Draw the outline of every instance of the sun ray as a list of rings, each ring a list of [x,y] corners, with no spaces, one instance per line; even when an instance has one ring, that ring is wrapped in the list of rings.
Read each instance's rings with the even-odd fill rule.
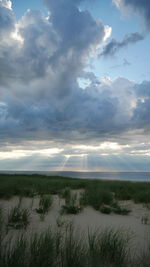
[[[68,160],[69,162],[70,156],[71,155],[66,155],[65,154],[64,159],[60,167],[60,171],[64,171],[65,165],[66,167]]]

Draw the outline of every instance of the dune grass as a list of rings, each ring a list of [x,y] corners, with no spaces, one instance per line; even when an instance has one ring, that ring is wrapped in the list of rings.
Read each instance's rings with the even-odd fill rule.
[[[84,238],[84,236],[79,233],[79,229],[75,231],[73,224],[68,224],[65,228],[58,230],[57,229],[53,230],[49,229],[45,232],[41,234],[33,234],[28,237],[22,234],[14,240],[1,245],[0,254],[0,266],[3,267],[70,267],[131,267],[135,266],[138,267],[148,267],[150,255],[150,253],[148,252],[143,253],[136,258],[132,259],[129,248],[129,234],[121,230],[107,229],[104,231],[99,231],[91,232],[89,229],[88,235],[88,239]]]
[[[75,189],[79,189],[81,188],[86,190],[86,194],[82,200],[82,204],[87,205],[91,205],[97,209],[99,209],[98,203],[109,204],[112,200],[112,194],[116,200],[128,200],[132,199],[137,203],[150,203],[150,182],[141,182],[119,181],[112,181],[88,179],[78,179],[65,177],[53,176],[48,176],[33,174],[35,175],[13,174],[0,174],[0,198],[10,198],[15,195],[26,196],[33,197],[34,195],[59,194],[66,188]]]
[[[113,201],[113,197],[112,192],[107,189],[99,187],[92,186],[87,188],[86,188],[85,192],[81,195],[80,203],[84,206],[85,205],[89,205],[93,206],[96,210],[99,210],[101,205],[104,204],[111,204]]]
[[[114,231],[111,229],[104,232],[94,232],[96,233],[89,232],[88,236],[88,240],[80,233],[78,229],[75,229],[72,223],[66,223],[65,227],[53,230],[49,228],[47,231],[41,234],[31,234],[27,237],[25,234],[21,234],[17,237],[9,238],[10,242],[4,241],[1,243],[0,252],[0,266],[3,267],[50,267],[83,267],[110,266],[119,267],[123,266],[128,260],[127,258],[128,254],[127,252],[128,248],[127,243],[122,233],[118,231]],[[9,234],[5,232],[5,235]]]
[[[51,195],[43,195],[40,197],[39,204],[39,208],[36,209],[37,213],[44,214],[48,213],[48,212],[50,209],[52,205],[53,200]]]
[[[77,213],[69,209],[76,207],[83,207],[90,204],[95,209],[108,214],[112,212],[120,214],[127,214],[130,210],[126,207],[122,207],[118,204],[120,200],[127,200],[131,199],[137,202],[141,202],[149,206],[150,200],[150,183],[139,182],[110,181],[64,178],[66,177],[51,177],[39,175],[6,175],[0,174],[0,198],[10,198],[15,195],[19,195],[19,202],[18,206],[12,209],[8,215],[7,221],[9,226],[22,225],[24,230],[24,234],[17,237],[13,234],[12,239],[8,239],[8,235],[12,232],[5,231],[5,224],[1,207],[0,210],[0,267],[58,267],[134,267],[148,267],[150,260],[150,250],[144,251],[135,258],[131,258],[128,234],[121,230],[107,229],[106,231],[88,232],[88,239],[83,236],[78,232],[75,232],[73,225],[67,223],[58,219],[56,229],[51,229],[41,234],[32,234],[27,237],[25,229],[29,222],[29,214],[27,210],[21,208],[22,196],[34,197],[36,195],[40,196],[39,207],[44,213],[48,212],[52,204],[52,194],[57,194],[61,197],[65,198],[65,207],[67,207],[66,213]],[[84,189],[79,200],[75,194],[71,194],[73,189]]]
[[[71,189],[69,188],[65,188],[60,195],[61,197],[65,199],[65,205],[62,205],[60,213],[62,214],[66,213],[64,214],[76,214],[80,212],[81,212],[82,209],[80,205],[79,206],[78,196],[77,198],[77,193],[71,192]]]
[[[89,231],[88,240],[90,257],[90,261],[92,261],[92,266],[98,267],[100,262],[102,266],[110,266],[114,267],[127,266],[128,263],[129,265],[129,250],[128,245],[129,241],[129,237],[128,233],[123,234],[123,231],[119,230],[108,229],[102,232],[97,231],[91,234]]]
[[[4,224],[3,217],[3,211],[1,206],[0,209],[0,267],[1,265],[2,252],[2,248],[3,234],[3,228]]]
[[[150,250],[143,251],[135,258],[130,251],[130,242],[133,237],[129,232],[122,229],[117,230],[108,228],[104,230],[99,229],[93,232],[90,228],[87,233],[82,234],[79,229],[75,228],[72,223],[63,222],[63,224],[59,224],[56,228],[50,228],[45,232],[38,234],[34,234],[26,235],[26,230],[21,231],[19,235],[14,235],[14,232],[9,232],[5,231],[5,221],[3,218],[3,213],[1,208],[0,219],[0,243],[0,266],[3,267],[86,267],[134,267],[132,266],[141,267],[149,267]]]
[[[21,209],[21,208],[17,206],[13,208],[12,208],[9,213],[8,216],[8,222],[7,227],[12,227],[17,229],[21,228],[25,228],[25,230],[28,225],[30,220],[30,213],[28,209]]]

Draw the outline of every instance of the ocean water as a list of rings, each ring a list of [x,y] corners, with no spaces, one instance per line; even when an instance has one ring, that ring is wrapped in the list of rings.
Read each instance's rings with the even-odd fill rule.
[[[66,173],[66,176],[74,177],[79,178],[90,178],[97,179],[114,180],[121,180],[138,181],[146,181],[150,182],[150,172],[82,172],[70,172]],[[65,175],[65,173],[62,174]]]
[[[13,173],[20,174],[20,173],[27,174],[41,174],[53,176],[60,176],[76,178],[80,178],[85,179],[85,178],[90,179],[97,179],[114,180],[118,180],[137,181],[145,181],[150,182],[150,172],[84,172],[66,171],[51,171],[53,172],[47,171],[0,171],[0,173],[4,173],[15,174]]]

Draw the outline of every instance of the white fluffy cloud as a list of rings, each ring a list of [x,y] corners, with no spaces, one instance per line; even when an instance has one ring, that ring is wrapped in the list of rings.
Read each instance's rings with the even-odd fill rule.
[[[0,5],[6,8],[11,9],[12,7],[12,2],[9,0],[0,0]]]

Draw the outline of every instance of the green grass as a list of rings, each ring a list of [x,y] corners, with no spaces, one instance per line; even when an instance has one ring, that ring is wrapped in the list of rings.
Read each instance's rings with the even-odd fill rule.
[[[39,175],[26,175],[16,174],[12,175],[6,174],[0,174],[0,198],[10,198],[15,195],[19,195],[32,197],[33,196],[39,194],[37,195],[52,194],[59,194],[62,189],[69,187],[72,189],[76,189],[80,188],[85,187],[86,184],[80,179],[75,179],[62,177],[58,177]]]
[[[61,208],[61,214],[65,214],[63,213],[68,214],[79,214],[77,213],[81,212],[81,208],[79,206],[73,205],[75,206],[69,205],[63,205]]]
[[[56,256],[56,243],[55,234],[54,234],[50,231],[47,232],[42,234],[38,236],[38,235],[33,236],[30,242],[30,253],[29,266],[33,267],[50,266],[56,266],[54,265],[57,259]]]
[[[39,204],[39,208],[36,209],[37,213],[44,214],[48,213],[48,212],[50,209],[52,205],[53,200],[51,195],[42,195],[40,198]]]
[[[141,267],[149,267],[150,251],[143,252],[136,258],[131,258],[129,246],[130,242],[130,234],[123,230],[106,229],[102,231],[98,230],[94,232],[88,231],[87,239],[79,230],[74,228],[73,224],[69,223],[64,226],[54,230],[50,229],[40,234],[33,234],[27,235],[11,236],[14,238],[7,238],[7,233],[4,231],[4,238],[1,243],[0,250],[0,266],[3,267],[86,267],[134,267],[132,266]],[[4,225],[4,221],[2,216],[2,229]]]
[[[1,260],[1,267],[27,267],[28,265],[28,257],[27,250],[28,244],[26,239],[25,239],[22,234],[20,237],[16,239],[14,243],[10,242],[5,244],[4,247],[3,249],[2,247]]]
[[[22,209],[17,206],[13,208],[12,208],[9,213],[8,216],[8,222],[7,226],[10,227],[12,227],[16,229],[25,228],[28,226],[30,218],[30,214],[28,209]]]
[[[77,194],[72,192],[71,192],[70,188],[67,188],[63,190],[61,195],[60,196],[65,199],[65,205],[63,205],[62,204],[60,213],[62,214],[66,213],[64,214],[78,214],[82,209],[78,202],[79,202],[77,196]]]
[[[111,205],[112,212],[117,213],[115,214],[125,215],[129,214],[131,212],[130,208],[126,205],[127,206],[123,205],[124,206],[119,205],[118,201],[115,200]]]
[[[60,191],[59,195],[60,197],[65,199],[65,203],[68,204],[70,202],[71,196],[71,190],[68,186],[67,188],[64,188],[64,189]]]
[[[67,224],[59,219],[57,222],[58,230],[51,230],[39,235],[35,235],[31,234],[28,238],[22,235],[14,241],[8,242],[7,233],[4,222],[2,209],[0,209],[0,267],[46,267],[104,267],[148,267],[150,260],[150,251],[143,252],[135,259],[130,259],[128,234],[122,231],[118,231],[110,229],[102,232],[98,231],[94,233],[89,232],[88,241],[78,232],[76,233],[71,225],[65,226]],[[89,205],[108,214],[110,210],[119,214],[127,214],[129,210],[127,207],[122,207],[118,204],[120,200],[127,200],[131,199],[137,202],[145,203],[148,207],[150,202],[150,183],[143,182],[110,181],[83,179],[76,179],[61,177],[52,177],[40,175],[6,175],[0,174],[0,198],[10,198],[17,194],[20,197],[19,206],[9,212],[8,221],[11,227],[20,224],[25,228],[29,222],[28,212],[23,213],[23,209],[20,208],[21,202],[23,196],[33,197],[35,195],[41,196],[39,208],[43,208],[47,213],[52,204],[50,195],[57,194],[65,199],[66,203],[67,209]],[[71,189],[85,189],[81,195],[80,200],[80,205],[78,204],[76,195],[72,195]]]
[[[106,205],[102,205],[100,208],[100,211],[105,214],[109,214],[113,211],[112,210],[111,206]]]
[[[87,256],[88,250],[87,245],[82,235],[78,235],[80,234],[74,230],[74,227],[72,223],[69,223],[66,227],[66,229],[64,233],[64,245],[61,249],[61,262],[62,266],[73,267],[81,267],[88,266]]]
[[[87,205],[91,205],[98,210],[100,204],[110,204],[114,196],[116,200],[128,200],[132,199],[136,202],[146,203],[150,203],[150,182],[140,182],[118,181],[95,180],[93,179],[78,179],[65,177],[53,176],[35,175],[37,174],[32,175],[14,174],[15,175],[4,174],[0,174],[0,198],[10,198],[15,195],[31,197],[35,195],[58,194],[68,194],[67,188],[74,189],[78,189],[82,188],[85,189],[86,193],[82,199],[82,204]]]
[[[131,267],[136,267],[134,266],[139,267],[149,267],[150,265],[150,251],[148,252],[143,252],[140,256],[139,254],[138,260],[133,260],[131,264]]]
[[[123,206],[119,205],[117,201],[116,201],[114,202],[113,202],[109,205],[103,204],[100,206],[100,210],[102,213],[109,214],[113,212],[114,213],[121,215],[128,215],[131,211],[128,206]]]
[[[112,203],[113,199],[113,197],[112,192],[111,192],[107,189],[106,188],[96,187],[94,185],[86,189],[85,191],[81,196],[80,203],[83,205],[89,205],[93,206],[96,210],[99,210],[101,206],[101,205],[105,204],[108,205]]]
[[[3,210],[1,206],[0,207],[0,232],[1,234],[3,223]]]
[[[127,266],[128,261],[129,257],[129,247],[128,249],[129,243],[129,238],[128,233],[123,234],[123,231],[119,230],[108,229],[102,232],[96,231],[97,232],[91,234],[89,231],[89,233],[88,244],[89,242],[90,261],[92,261],[92,266],[98,267],[101,262],[101,266],[105,266],[120,267]]]
[[[3,228],[4,224],[3,213],[2,207],[0,207],[0,263],[1,263],[2,253],[2,247],[3,237],[3,233],[4,229]],[[1,264],[0,265],[1,267]]]
[[[22,235],[18,237],[15,241],[7,242],[3,247],[1,251],[1,267],[51,267],[96,267],[103,266],[107,267],[111,266],[118,267],[123,267],[125,262],[127,262],[127,258],[128,254],[127,251],[128,249],[126,241],[122,234],[116,231],[111,230],[107,230],[107,232],[98,232],[91,234],[90,232],[88,242],[79,232],[75,231],[72,224],[68,224],[63,231],[51,230],[51,229],[41,234],[31,235],[28,239]]]

